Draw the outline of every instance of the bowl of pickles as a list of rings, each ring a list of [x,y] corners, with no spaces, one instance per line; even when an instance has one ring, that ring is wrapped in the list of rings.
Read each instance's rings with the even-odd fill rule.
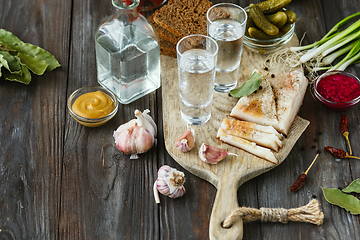
[[[251,4],[247,7],[245,9],[248,15],[244,39],[245,46],[251,50],[264,54],[266,53],[270,53],[278,49],[290,41],[294,34],[296,15],[293,11],[286,9],[285,7],[290,1],[280,0],[278,5],[269,5],[267,1],[256,4]]]

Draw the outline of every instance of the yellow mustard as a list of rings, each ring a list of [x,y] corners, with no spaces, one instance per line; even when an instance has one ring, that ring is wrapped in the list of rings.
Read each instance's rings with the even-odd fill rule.
[[[106,116],[114,110],[114,103],[110,97],[108,95],[101,91],[94,91],[96,92],[92,92],[86,93],[78,97],[73,104],[72,107],[73,112],[82,117],[87,118],[95,119],[104,117]]]

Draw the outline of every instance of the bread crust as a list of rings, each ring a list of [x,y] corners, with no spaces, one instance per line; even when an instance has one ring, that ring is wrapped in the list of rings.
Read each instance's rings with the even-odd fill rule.
[[[208,0],[169,0],[168,4],[155,11],[148,19],[149,22],[160,38],[160,48],[161,54],[167,55],[172,57],[176,57],[176,45],[180,39],[188,35],[197,34],[207,35],[207,20],[206,15],[208,10],[213,4]],[[219,11],[215,11],[215,15],[217,18],[228,17],[229,15],[220,8]]]
[[[163,55],[165,55],[176,58],[177,56],[176,49],[176,45],[173,44],[161,38],[160,39],[160,53]]]
[[[157,32],[158,36],[168,42],[176,45],[177,43],[180,39],[179,37],[169,32],[165,29],[163,28],[159,25],[155,23],[154,18],[154,12],[148,19],[149,22],[156,32]]]
[[[155,23],[163,28],[169,32],[175,35],[180,38],[193,34],[200,34],[207,35],[207,31],[206,14],[208,9],[213,5],[210,1],[206,0],[170,0],[168,4],[163,6],[162,8],[154,13],[154,19]]]

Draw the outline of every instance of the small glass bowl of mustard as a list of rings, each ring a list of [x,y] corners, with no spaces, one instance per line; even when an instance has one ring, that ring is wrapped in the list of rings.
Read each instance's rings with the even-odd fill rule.
[[[118,110],[118,101],[116,96],[110,91],[100,86],[86,86],[88,87],[83,87],[76,90],[69,96],[67,104],[68,109],[71,116],[77,121],[81,124],[87,127],[97,127],[101,126],[106,123],[115,116]]]

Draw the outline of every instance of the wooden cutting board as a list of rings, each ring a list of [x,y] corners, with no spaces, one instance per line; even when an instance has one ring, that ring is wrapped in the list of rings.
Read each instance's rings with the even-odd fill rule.
[[[243,233],[243,224],[241,218],[233,224],[231,228],[227,229],[222,228],[221,224],[228,215],[234,210],[239,207],[237,197],[237,191],[240,186],[247,181],[277,166],[242,150],[223,143],[215,138],[218,129],[223,118],[228,116],[231,110],[235,105],[238,99],[229,96],[228,93],[215,93],[212,103],[212,115],[210,120],[205,124],[198,126],[191,126],[195,131],[195,146],[190,152],[184,153],[180,152],[175,146],[176,139],[187,129],[187,125],[182,119],[180,113],[180,100],[178,86],[178,80],[177,63],[176,58],[172,58],[167,56],[161,56],[163,111],[164,136],[166,149],[176,162],[193,174],[208,181],[216,187],[217,192],[210,219],[209,233],[210,239],[242,239]],[[266,56],[251,51],[244,47],[241,61],[239,85],[248,79],[254,69],[261,69]],[[308,125],[309,121],[297,117],[293,124],[288,136],[284,141],[284,147],[275,155],[279,161],[279,164],[284,161],[296,142]],[[222,148],[232,153],[236,153],[238,156],[228,156],[216,165],[207,164],[200,160],[198,153],[200,147],[202,143]],[[293,46],[298,45],[298,40],[295,35],[287,45]],[[276,69],[268,69],[271,71],[276,71]]]

